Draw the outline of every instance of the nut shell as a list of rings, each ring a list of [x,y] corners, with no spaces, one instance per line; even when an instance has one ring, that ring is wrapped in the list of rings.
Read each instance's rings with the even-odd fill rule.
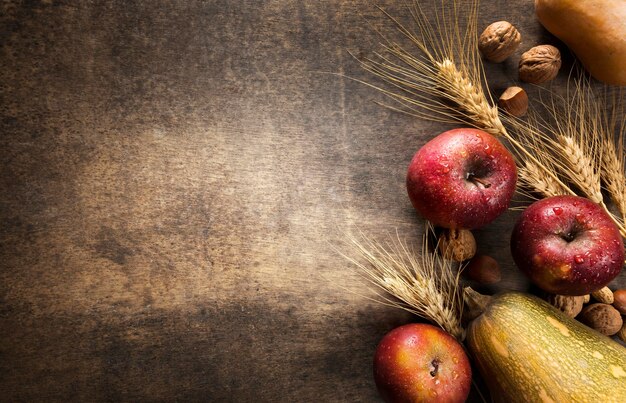
[[[548,294],[545,298],[547,302],[554,306],[568,316],[574,318],[582,311],[584,302],[584,296],[568,296],[552,294]]]
[[[508,88],[503,92],[498,101],[498,106],[503,110],[516,117],[521,117],[527,114],[529,101],[528,100],[528,96],[526,92],[522,87],[513,86]]]
[[[605,286],[605,287],[591,293],[591,296],[597,301],[601,303],[607,304],[611,305],[614,301],[614,298],[613,293],[609,288]]]
[[[532,48],[522,54],[519,64],[519,76],[520,80],[530,83],[539,84],[549,81],[555,78],[561,66],[561,57],[560,52],[556,47],[549,45],[540,45]]]
[[[623,321],[621,315],[613,306],[601,303],[596,303],[589,305],[583,309],[579,317],[580,321],[585,324],[603,334],[609,336],[616,334],[623,327]]]
[[[515,52],[521,42],[521,34],[513,25],[506,21],[499,21],[491,24],[483,31],[479,38],[478,46],[480,51],[487,60],[498,63],[503,61]]]
[[[446,229],[439,237],[439,241],[437,246],[442,256],[446,259],[461,262],[470,259],[475,255],[477,247],[475,239],[471,231],[464,229]]]
[[[501,279],[501,271],[498,262],[492,257],[485,255],[475,255],[468,264],[463,273],[469,280],[475,281],[481,284],[493,284],[499,282]]]

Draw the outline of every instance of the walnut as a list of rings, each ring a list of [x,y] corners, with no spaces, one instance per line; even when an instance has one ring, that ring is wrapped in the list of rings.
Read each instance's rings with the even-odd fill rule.
[[[550,294],[545,297],[547,302],[554,306],[568,316],[574,318],[582,311],[583,307],[584,297],[582,296],[569,296]]]
[[[604,287],[600,289],[591,293],[591,296],[597,301],[601,303],[608,304],[613,304],[614,300],[613,293],[608,287]]]
[[[580,321],[603,334],[609,336],[616,334],[623,327],[623,321],[619,312],[611,305],[600,303],[595,303],[590,305],[589,305],[583,309],[579,317]]]
[[[442,256],[447,259],[461,262],[472,258],[476,252],[476,241],[471,231],[464,229],[450,229],[444,231],[439,237],[438,244],[437,246]]]
[[[514,86],[506,89],[500,97],[498,101],[498,106],[503,110],[512,115],[516,117],[521,117],[527,114],[528,106],[528,98],[527,94],[524,89]]]
[[[534,47],[522,54],[519,64],[519,76],[520,80],[530,83],[537,84],[543,83],[551,80],[555,78],[561,66],[561,56],[559,51],[556,47],[549,45],[541,45]]]
[[[518,30],[511,24],[505,21],[499,21],[493,23],[486,28],[480,36],[478,44],[479,50],[487,60],[498,63],[503,61],[515,52],[521,41],[521,36]]]

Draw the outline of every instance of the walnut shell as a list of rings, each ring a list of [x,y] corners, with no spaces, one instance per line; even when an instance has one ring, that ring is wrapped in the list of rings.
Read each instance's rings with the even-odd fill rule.
[[[519,76],[520,80],[530,83],[537,84],[543,83],[551,80],[555,78],[561,66],[561,56],[559,51],[556,47],[549,45],[541,45],[534,47],[522,54],[519,64]]]
[[[608,287],[604,287],[600,289],[591,293],[591,296],[597,301],[601,303],[607,304],[611,304],[614,302],[614,298],[613,293]]]
[[[480,51],[487,60],[498,63],[503,61],[515,52],[521,41],[521,34],[513,25],[506,21],[499,21],[491,24],[483,31],[479,38],[478,46]]]
[[[623,321],[621,315],[613,306],[601,303],[596,303],[589,305],[583,309],[579,317],[580,321],[601,333],[608,336],[611,336],[617,333],[623,327]]]
[[[442,256],[447,259],[461,262],[470,259],[475,255],[477,247],[475,239],[471,231],[464,229],[450,229],[444,231],[439,237],[438,245],[437,246]]]
[[[583,310],[584,296],[568,296],[552,294],[548,294],[545,298],[547,302],[554,306],[568,316],[574,318]]]

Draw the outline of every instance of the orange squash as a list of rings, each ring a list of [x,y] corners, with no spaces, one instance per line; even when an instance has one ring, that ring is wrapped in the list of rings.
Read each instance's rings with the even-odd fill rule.
[[[626,0],[535,0],[535,9],[537,17],[543,26],[550,32],[565,43],[574,53],[589,73],[595,78],[608,84],[621,85],[626,85]]]
[[[536,297],[516,292],[510,292],[493,296],[482,314],[472,321],[467,332],[467,344],[479,369],[488,385],[494,401],[511,403],[542,402],[626,402],[626,348],[609,338],[587,327]]]

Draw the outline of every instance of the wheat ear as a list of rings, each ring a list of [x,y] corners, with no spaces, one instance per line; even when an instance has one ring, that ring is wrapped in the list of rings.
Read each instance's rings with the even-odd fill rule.
[[[359,238],[352,236],[348,238],[355,255],[343,254],[353,265],[358,273],[378,291],[375,301],[405,310],[428,320],[436,324],[459,340],[464,339],[464,330],[461,324],[461,318],[464,301],[459,285],[458,271],[454,270],[452,261],[445,260],[429,249],[428,238],[432,231],[431,227],[424,236],[421,253],[415,253],[398,236],[384,246],[363,236]]]
[[[508,134],[499,116],[497,107],[490,105],[481,87],[476,85],[468,79],[468,75],[459,70],[455,64],[449,59],[445,59],[441,62],[434,62],[438,70],[437,80],[440,87],[444,92],[445,97],[455,102],[461,107],[464,112],[463,117],[467,119],[474,125],[491,134],[498,136]]]
[[[586,197],[598,204],[604,204],[601,190],[601,181],[599,172],[596,168],[594,160],[589,151],[585,152],[585,146],[575,138],[564,135],[558,135],[555,150],[564,163],[566,167],[563,171],[571,183],[575,184]]]
[[[626,222],[626,163],[625,152],[622,141],[618,153],[614,143],[607,139],[603,139],[602,146],[601,167],[604,174],[603,176],[606,188],[610,196],[621,215],[622,222]]]
[[[521,189],[532,189],[543,197],[551,197],[561,195],[567,195],[568,191],[558,181],[554,180],[551,176],[545,175],[545,170],[531,161],[525,161],[523,166],[518,169],[518,175],[519,185]],[[533,194],[528,193],[527,196],[531,198],[535,198]]]

